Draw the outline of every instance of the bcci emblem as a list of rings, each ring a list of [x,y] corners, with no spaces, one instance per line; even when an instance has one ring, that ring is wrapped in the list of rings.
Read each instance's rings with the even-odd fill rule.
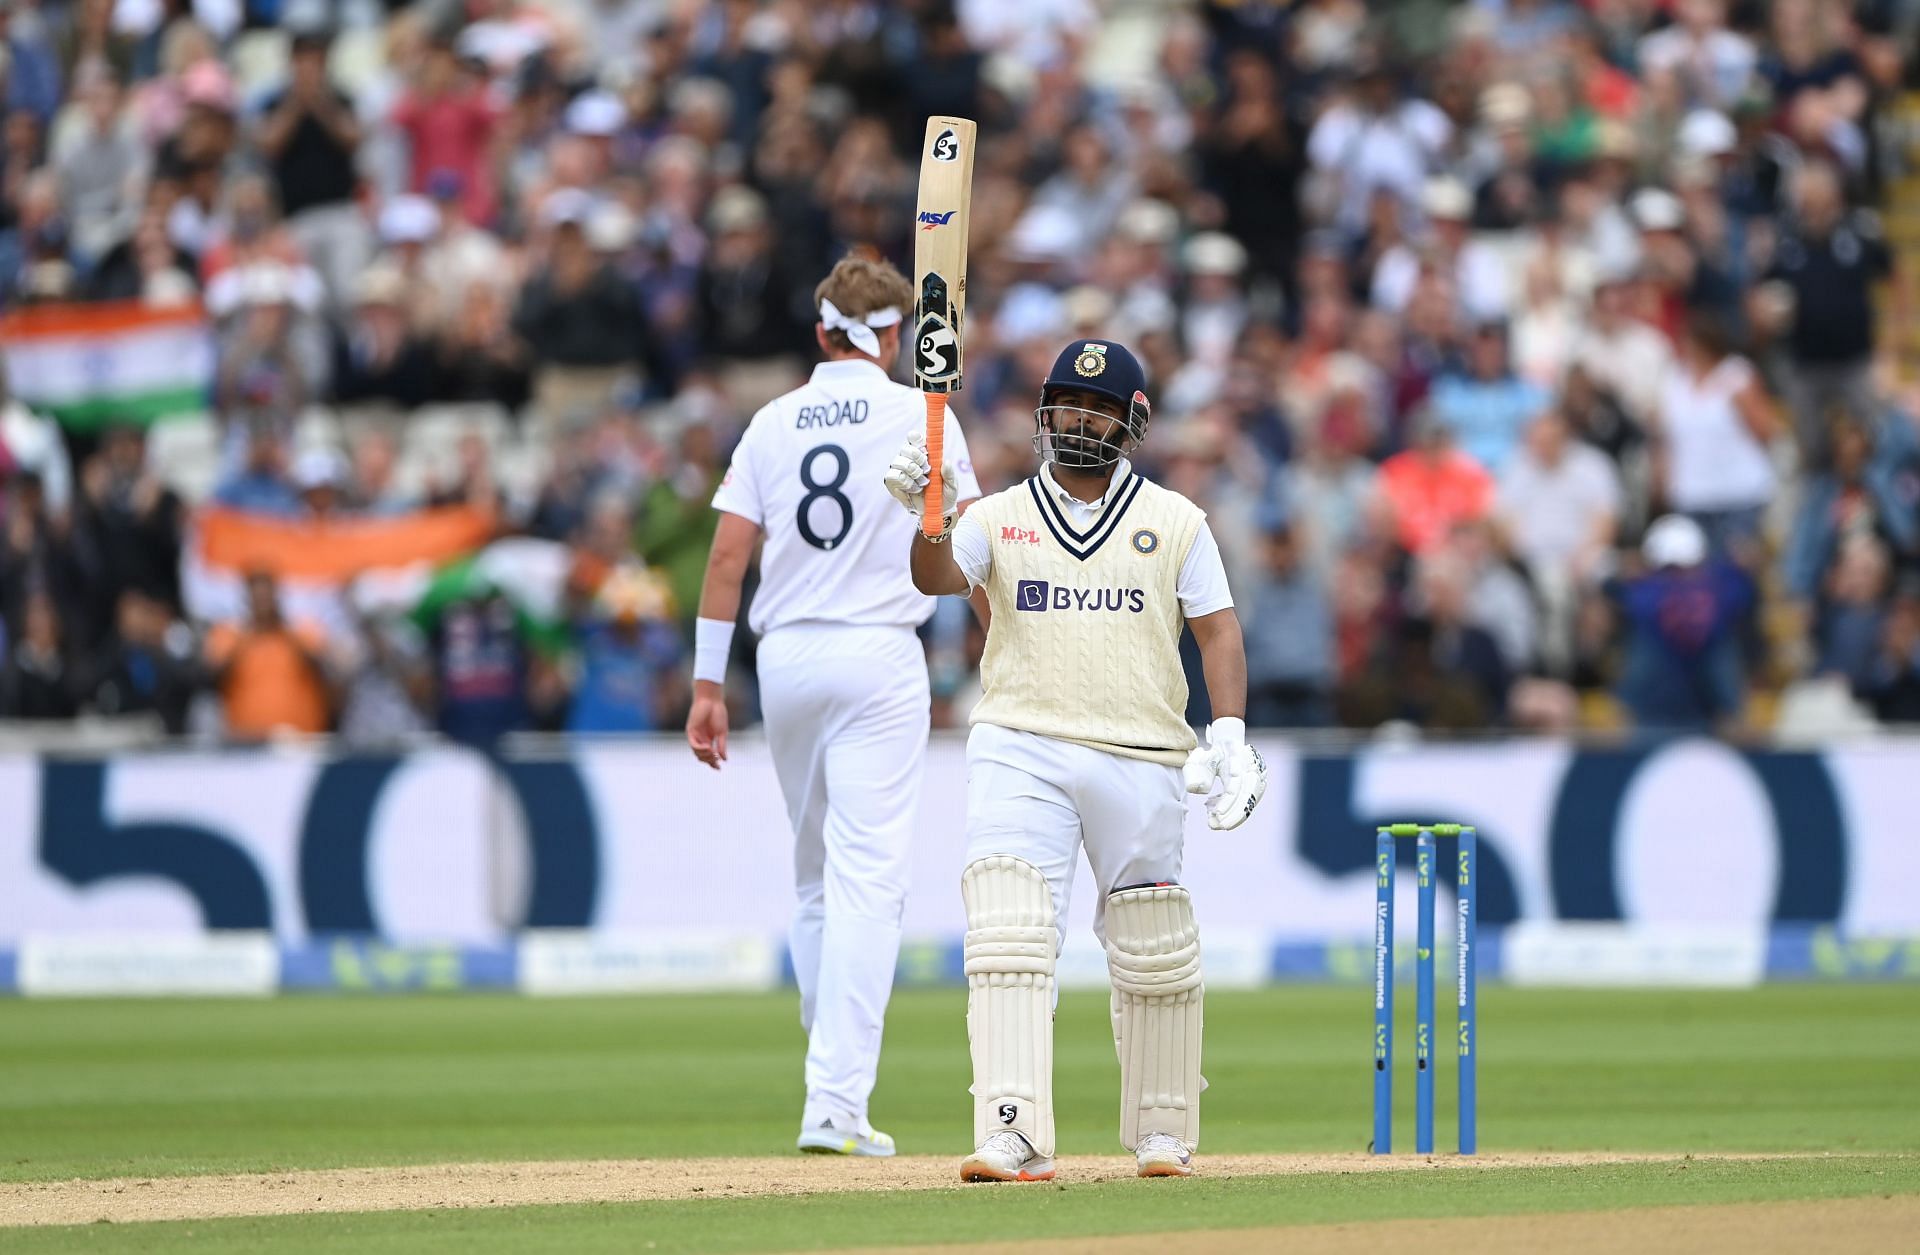
[[[1130,544],[1135,551],[1142,555],[1152,555],[1160,545],[1160,539],[1156,533],[1150,529],[1142,528],[1133,532],[1130,538]]]
[[[1075,360],[1074,367],[1077,373],[1083,377],[1096,377],[1103,373],[1105,368],[1105,356],[1107,345],[1089,342],[1084,345],[1082,351]]]

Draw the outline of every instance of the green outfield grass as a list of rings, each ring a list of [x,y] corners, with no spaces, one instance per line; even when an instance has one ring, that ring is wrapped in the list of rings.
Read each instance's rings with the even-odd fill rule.
[[[0,1179],[20,1180],[467,1160],[783,1153],[798,1127],[802,1041],[791,995],[558,1000],[498,996],[289,998],[261,1001],[12,1001],[0,1003]],[[1920,1150],[1920,997],[1911,986],[1806,986],[1734,992],[1588,993],[1487,989],[1482,996],[1481,1134],[1483,1149]],[[1370,1132],[1369,1009],[1365,990],[1295,987],[1209,996],[1207,1150],[1363,1150]],[[962,993],[907,992],[894,1000],[874,1115],[908,1153],[963,1153],[971,1138]],[[1070,993],[1061,1003],[1056,1090],[1062,1153],[1116,1152],[1117,1077],[1102,996]],[[1397,1091],[1403,1107],[1399,1145],[1411,1148],[1411,1029],[1403,1025]],[[1451,1135],[1452,1069],[1440,1058],[1441,1139]]]
[[[1006,1188],[739,1200],[331,1215],[1,1230],[8,1255],[167,1255],[338,1250],[364,1255],[482,1255],[495,1251],[545,1255],[634,1252],[762,1252],[845,1249],[859,1246],[977,1242],[1004,1246],[1008,1240],[1239,1228],[1367,1220],[1606,1210],[1624,1207],[1857,1197],[1920,1192],[1920,1160],[1882,1156],[1796,1162],[1657,1164],[1509,1170],[1475,1176],[1469,1189],[1456,1174],[1325,1174],[1283,1178]]]

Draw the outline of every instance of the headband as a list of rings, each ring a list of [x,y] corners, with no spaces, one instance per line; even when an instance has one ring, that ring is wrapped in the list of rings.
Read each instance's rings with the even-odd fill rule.
[[[822,325],[829,331],[843,331],[854,346],[870,356],[879,357],[879,343],[873,329],[898,325],[902,320],[901,310],[891,306],[873,311],[860,318],[846,316],[829,300],[822,298],[820,312]]]

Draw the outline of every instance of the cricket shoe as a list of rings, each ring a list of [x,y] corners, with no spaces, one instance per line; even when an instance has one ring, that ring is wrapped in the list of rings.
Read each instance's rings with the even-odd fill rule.
[[[1136,1148],[1138,1175],[1144,1177],[1192,1176],[1192,1152],[1186,1144],[1173,1135],[1155,1131],[1144,1136]]]
[[[962,1182],[999,1181],[1045,1181],[1053,1179],[1056,1170],[1052,1160],[1039,1155],[1021,1134],[1009,1130],[991,1134],[961,1165]]]
[[[818,1154],[834,1154],[859,1157],[891,1157],[895,1155],[895,1143],[890,1135],[863,1124],[856,1124],[846,1117],[826,1119],[811,1127],[803,1128],[797,1140],[797,1148],[804,1152]]]

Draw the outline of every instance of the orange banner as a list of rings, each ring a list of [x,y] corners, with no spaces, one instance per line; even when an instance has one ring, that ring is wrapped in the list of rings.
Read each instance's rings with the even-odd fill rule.
[[[491,512],[466,505],[424,510],[400,517],[316,522],[291,521],[218,508],[203,509],[196,517],[199,555],[206,564],[241,571],[270,570],[283,578],[342,582],[369,569],[400,567],[420,562],[441,563],[474,551],[491,540],[496,522]]]

